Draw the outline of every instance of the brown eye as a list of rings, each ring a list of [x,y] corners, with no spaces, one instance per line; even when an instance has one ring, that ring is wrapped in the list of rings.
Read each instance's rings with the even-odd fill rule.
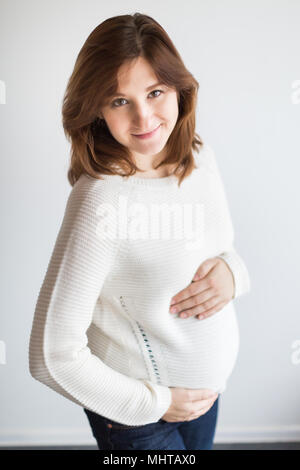
[[[119,107],[121,106],[114,104],[119,102],[122,101],[127,101],[123,98],[119,98],[121,99],[114,100],[112,103],[112,107]]]
[[[115,100],[114,100],[111,105],[111,107],[115,108],[124,106],[121,104],[115,104],[124,101],[128,101],[124,98],[120,98]],[[159,95],[154,96],[154,98],[157,98],[161,96],[164,92],[161,90],[155,90],[149,93],[151,94],[148,95],[151,95],[157,92],[159,92]]]
[[[150,94],[158,92],[160,93],[158,96],[154,96],[157,97],[161,96],[159,95],[163,93],[165,93],[161,90],[154,90],[154,91],[150,93]]]

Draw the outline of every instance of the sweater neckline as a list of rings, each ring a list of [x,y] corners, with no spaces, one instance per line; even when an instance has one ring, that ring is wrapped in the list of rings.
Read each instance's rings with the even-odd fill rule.
[[[123,176],[115,174],[116,175],[100,175],[109,181],[121,182],[127,185],[131,185],[140,188],[167,188],[174,187],[178,186],[178,178],[172,174],[164,177],[146,178],[140,177],[135,175],[129,176]]]

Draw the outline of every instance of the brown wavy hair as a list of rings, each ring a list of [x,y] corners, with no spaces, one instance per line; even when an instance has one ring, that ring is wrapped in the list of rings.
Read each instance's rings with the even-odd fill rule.
[[[129,149],[118,142],[111,134],[104,120],[100,120],[99,111],[117,91],[118,85],[117,73],[123,62],[131,61],[141,56],[151,65],[159,81],[177,90],[179,114],[176,124],[166,144],[166,158],[155,167],[157,168],[166,164],[176,166],[173,174],[177,176],[179,184],[196,168],[192,150],[198,151],[203,142],[195,132],[195,113],[199,84],[193,76],[186,68],[177,50],[168,35],[159,23],[145,14],[136,13],[132,15],[124,15],[108,18],[95,28],[87,38],[78,55],[63,98],[62,119],[65,136],[71,144],[68,179],[72,187],[83,172],[95,178],[102,179],[101,174],[118,174],[122,176],[130,176],[140,169],[131,161]],[[118,168],[123,171],[118,173]]]

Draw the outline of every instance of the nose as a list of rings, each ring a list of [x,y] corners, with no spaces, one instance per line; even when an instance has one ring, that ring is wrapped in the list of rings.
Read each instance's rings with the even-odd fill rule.
[[[152,130],[153,125],[155,124],[153,118],[153,112],[149,104],[141,103],[143,104],[137,104],[134,106],[132,119],[132,123],[133,127],[136,131],[136,132],[140,132]]]

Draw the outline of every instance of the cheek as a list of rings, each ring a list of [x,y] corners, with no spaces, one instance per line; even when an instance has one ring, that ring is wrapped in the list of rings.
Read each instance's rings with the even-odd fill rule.
[[[178,109],[178,105],[176,95],[174,96],[176,97],[169,97],[169,98],[164,104],[164,114],[168,119],[168,120],[172,122],[177,120],[179,110]]]
[[[119,115],[120,116],[113,116],[107,119],[106,121],[112,135],[115,136],[121,136],[126,127],[126,124],[127,120],[123,117]]]

